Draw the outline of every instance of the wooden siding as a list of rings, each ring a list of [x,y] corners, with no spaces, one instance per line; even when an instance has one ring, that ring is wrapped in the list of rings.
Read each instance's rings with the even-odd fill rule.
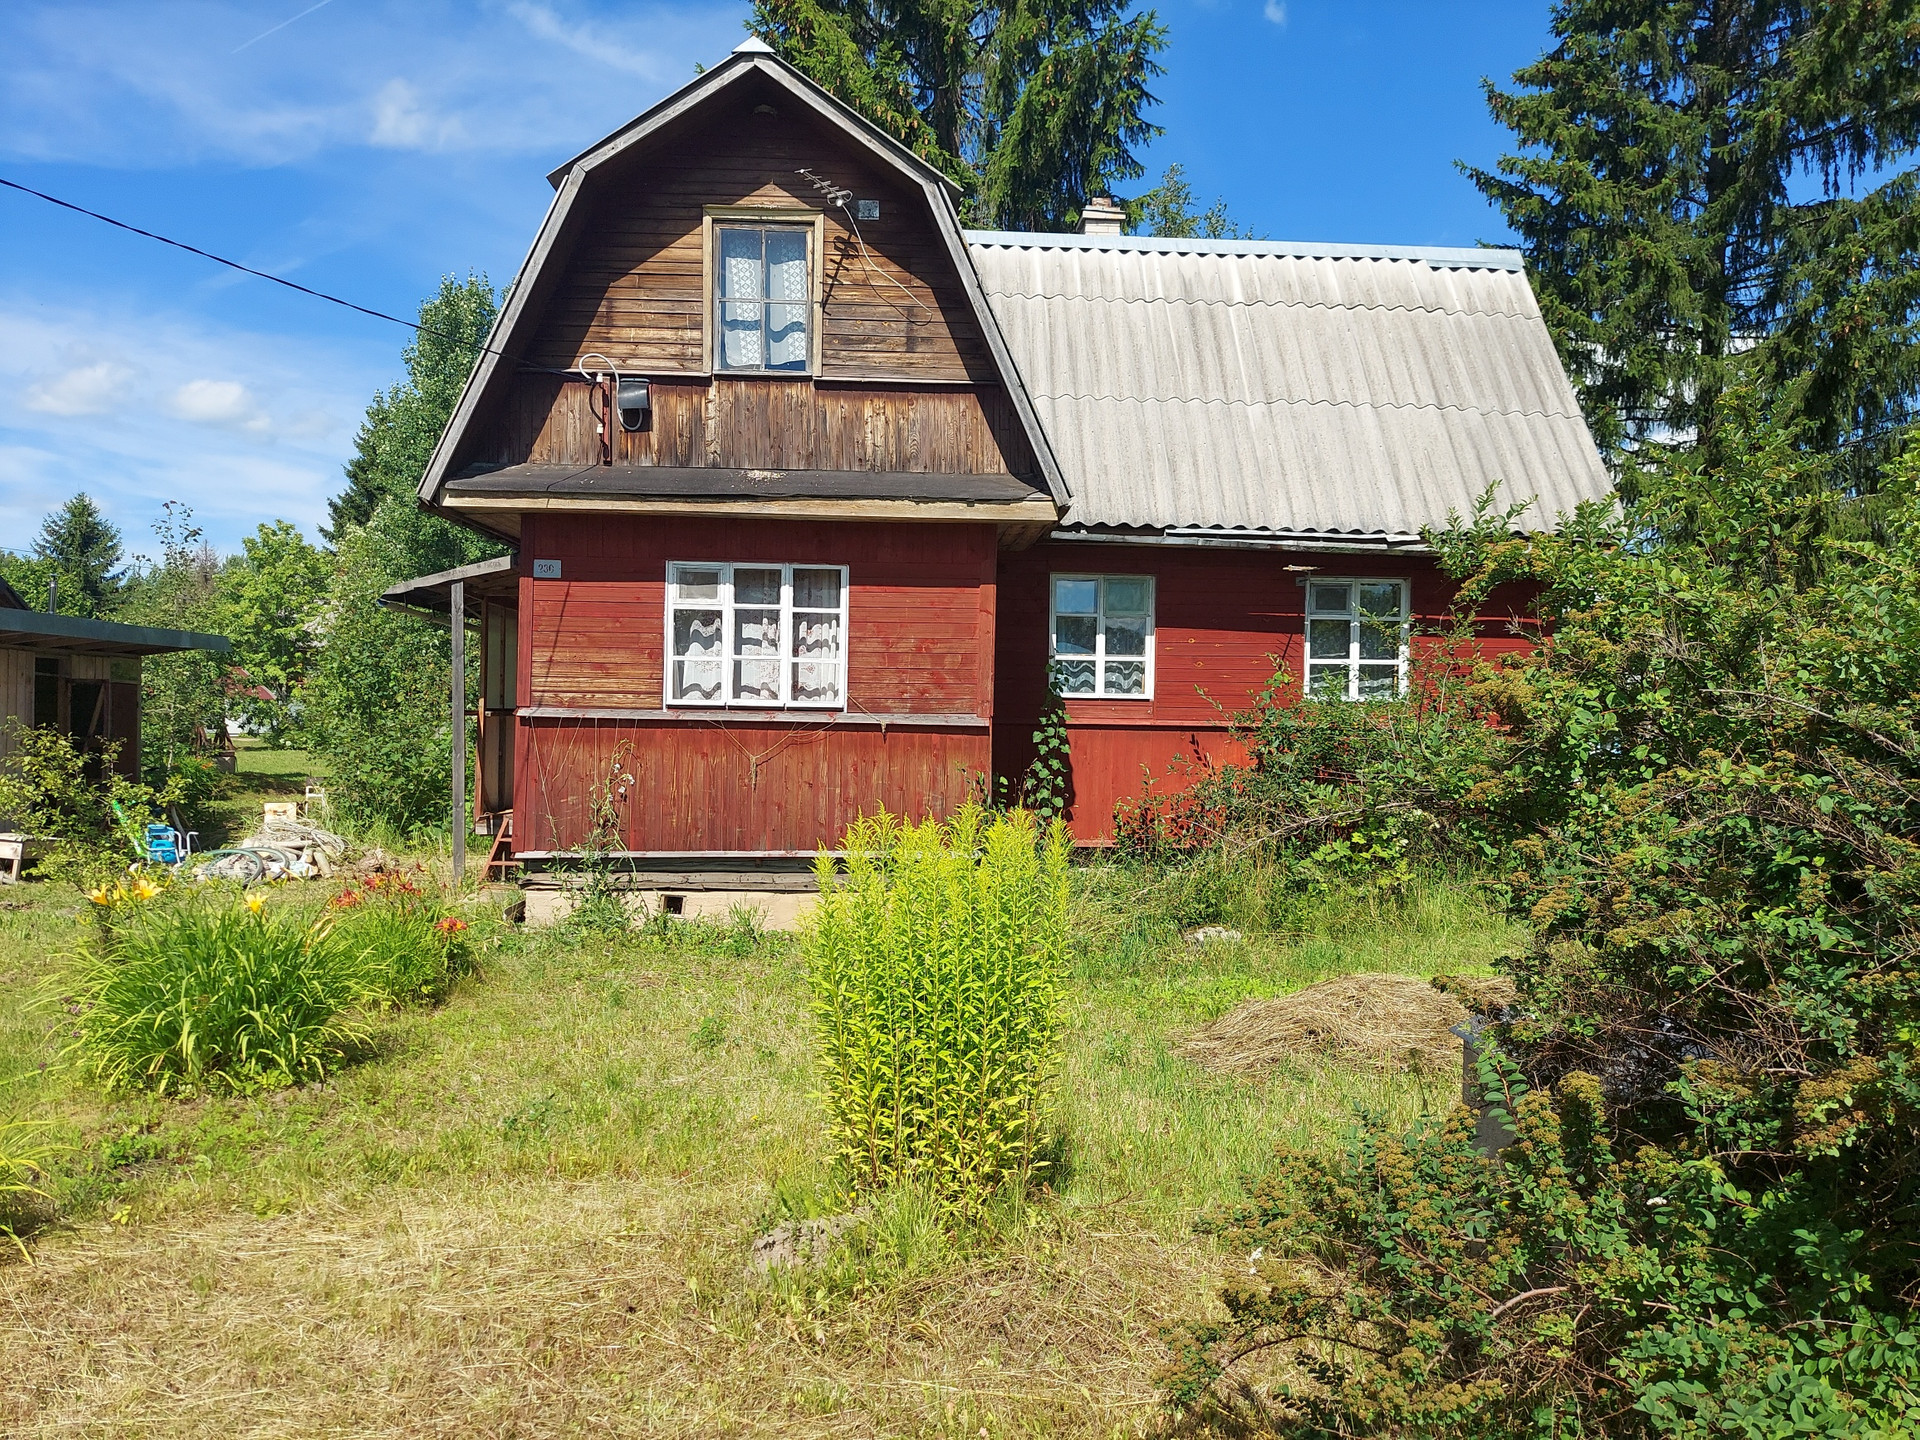
[[[666,564],[674,560],[813,562],[849,566],[849,696],[851,709],[868,714],[990,715],[992,703],[992,651],[996,536],[992,526],[534,515],[527,517],[521,552],[527,560],[560,560],[562,579],[535,580],[525,563],[520,590],[522,705],[659,709],[664,703],[662,673]]]
[[[724,715],[585,718],[520,714],[514,766],[516,845],[521,850],[573,849],[584,839],[587,796],[623,741],[635,781],[626,824],[628,847],[635,850],[780,852],[830,846],[853,818],[882,806],[906,814],[944,813],[965,800],[971,780],[989,769],[997,542],[991,525],[855,524],[535,515],[527,518],[521,598],[519,706],[582,710],[661,711],[666,564],[673,560],[819,562],[849,567],[849,717],[799,710],[774,721]],[[531,578],[535,558],[561,561],[560,580]],[[947,717],[946,724],[915,723],[915,717]]]
[[[91,655],[63,655],[45,650],[0,647],[0,759],[18,749],[11,739],[12,722],[31,726],[34,717],[35,661],[42,659],[60,659],[62,666],[61,711],[58,723],[65,729],[77,724],[83,730],[96,716],[74,716],[69,713],[72,682],[100,687],[94,694],[99,713],[98,739],[120,742],[114,769],[130,777],[139,776],[140,706],[139,659]]]
[[[951,474],[1017,474],[1030,479],[1036,471],[1010,401],[998,385],[971,385],[955,389],[902,391],[867,383],[818,385],[805,378],[721,377],[708,381],[656,381],[651,386],[652,416],[649,428],[631,433],[615,425],[612,463],[618,465],[909,472]],[[581,380],[525,373],[514,377],[504,403],[465,458],[470,463],[590,466],[602,463],[601,441],[596,429],[594,387]]]
[[[1039,469],[923,193],[766,85],[735,91],[643,149],[595,171],[577,202],[571,241],[554,251],[534,285],[530,339],[515,348],[531,367],[612,366],[652,381],[652,421],[642,432],[613,428],[612,464],[1015,475],[1037,482]],[[709,210],[740,207],[817,214],[815,376],[709,376]],[[462,439],[449,474],[473,464],[595,465],[603,458],[590,384],[529,368],[503,377]],[[803,167],[881,207],[880,218],[853,225],[797,172]],[[782,111],[775,117],[753,113],[761,103]]]
[[[916,818],[948,813],[966,801],[972,777],[986,773],[990,746],[987,731],[909,726],[837,728],[823,717],[817,725],[644,723],[522,718],[518,768],[521,798],[515,813],[516,849],[542,851],[575,849],[587,833],[589,796],[618,753],[635,782],[620,803],[625,849],[655,852],[802,852],[836,848],[850,820],[882,809]]]
[[[12,737],[13,721],[26,726],[32,724],[34,705],[34,652],[22,649],[0,648],[0,759],[10,755],[15,749]]]
[[[1183,786],[1190,775],[1245,758],[1229,733],[1231,716],[1248,708],[1278,668],[1300,674],[1304,647],[1306,578],[1370,577],[1409,580],[1415,631],[1436,627],[1446,616],[1455,589],[1430,558],[1050,542],[1003,556],[999,576],[994,763],[996,774],[1018,775],[1031,758],[1031,735],[1046,693],[1050,577],[1056,573],[1150,575],[1155,578],[1155,685],[1151,700],[1068,700],[1073,790],[1070,827],[1081,844],[1110,843],[1113,807],[1121,798],[1139,795],[1150,779],[1156,789]],[[1525,641],[1508,633],[1508,622],[1524,612],[1524,596],[1497,595],[1478,628],[1485,653],[1524,648]]]
[[[707,208],[745,206],[824,213],[824,255],[813,256],[822,302],[820,350],[823,372],[984,381],[996,379],[988,352],[918,188],[872,165],[840,135],[786,102],[780,116],[754,114],[756,103],[784,104],[771,88],[762,93],[736,93],[677,137],[596,177],[587,232],[575,249],[562,283],[549,300],[528,357],[533,363],[565,368],[593,350],[638,368],[698,374],[705,369],[706,277],[702,222]],[[799,169],[804,168],[881,205],[881,218],[860,223],[857,238],[843,210],[829,209]]]

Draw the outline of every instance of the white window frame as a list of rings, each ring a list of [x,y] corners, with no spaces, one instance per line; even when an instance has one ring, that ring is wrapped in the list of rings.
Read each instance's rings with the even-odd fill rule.
[[[707,337],[707,363],[710,373],[728,376],[810,378],[819,372],[821,318],[821,224],[818,212],[777,210],[752,207],[709,207],[705,215],[706,251],[704,261],[707,313],[704,326]],[[806,362],[801,368],[731,367],[723,363],[724,340],[721,245],[721,231],[728,229],[797,231],[805,236],[806,291]],[[762,318],[763,358],[765,353],[765,314]],[[760,300],[759,304],[789,303]]]
[[[847,709],[851,651],[849,625],[850,574],[847,566],[821,562],[675,560],[667,563],[665,574],[662,689],[663,708],[690,709],[793,709],[842,711]],[[783,643],[779,659],[780,695],[777,702],[758,697],[731,699],[735,663],[741,658],[735,650],[734,571],[740,569],[781,571],[780,631]],[[794,654],[794,570],[836,570],[840,578],[838,618],[841,643],[838,697],[814,700],[793,697],[793,669],[800,661]],[[675,699],[675,613],[679,610],[718,611],[721,616],[721,692],[719,697]],[[677,573],[683,569],[721,571],[719,602],[676,602]],[[830,614],[835,612],[817,607],[800,607],[802,613]],[[750,604],[747,609],[772,608]]]
[[[1360,667],[1395,664],[1395,698],[1406,693],[1410,658],[1411,605],[1411,580],[1407,577],[1365,576],[1314,576],[1303,580],[1303,695],[1312,699],[1344,698],[1350,700],[1385,698],[1359,694]],[[1397,653],[1394,661],[1362,658],[1360,652],[1361,627],[1368,622],[1358,609],[1358,587],[1369,585],[1396,585],[1400,598]],[[1347,656],[1342,660],[1315,658],[1312,653],[1312,629],[1314,620],[1346,619],[1349,628]],[[1314,687],[1315,670],[1331,670],[1344,667],[1347,678],[1345,688],[1337,697],[1320,694]],[[1347,603],[1343,611],[1315,611],[1315,589],[1339,585],[1347,588]]]
[[[1092,691],[1061,691],[1066,698],[1150,701],[1154,697],[1155,677],[1157,582],[1156,576],[1140,574],[1059,572],[1049,575],[1049,665],[1058,660],[1058,600],[1060,582],[1080,581],[1096,583],[1095,648],[1092,657],[1076,656],[1071,658],[1093,660],[1095,687]],[[1137,692],[1111,692],[1105,686],[1109,658],[1106,654],[1106,587],[1109,580],[1143,581],[1147,586],[1145,656],[1115,656],[1113,660],[1123,662],[1144,661],[1144,689]]]

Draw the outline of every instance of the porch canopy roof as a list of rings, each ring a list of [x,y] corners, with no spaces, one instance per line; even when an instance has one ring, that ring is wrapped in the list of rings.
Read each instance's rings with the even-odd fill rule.
[[[232,646],[224,636],[156,627],[142,626],[0,606],[0,646],[54,653],[128,657],[196,650],[227,654]]]
[[[402,581],[388,588],[381,596],[381,603],[391,608],[448,615],[451,610],[451,591],[454,581],[464,581],[466,600],[480,598],[510,602],[517,600],[519,574],[516,557],[510,554]]]

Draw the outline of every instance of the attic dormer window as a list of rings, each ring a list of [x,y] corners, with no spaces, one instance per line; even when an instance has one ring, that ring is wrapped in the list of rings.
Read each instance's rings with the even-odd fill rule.
[[[811,304],[808,249],[811,226],[729,224],[716,226],[715,300],[717,329],[716,369],[731,372],[806,373],[810,357],[809,315]]]

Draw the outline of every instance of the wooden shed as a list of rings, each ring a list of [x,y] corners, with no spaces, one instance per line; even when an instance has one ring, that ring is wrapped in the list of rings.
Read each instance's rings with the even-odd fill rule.
[[[0,580],[0,760],[13,752],[16,726],[49,728],[77,739],[85,748],[103,750],[116,745],[114,766],[127,776],[138,776],[140,760],[140,670],[143,656],[191,650],[228,651],[230,642],[219,636],[47,613],[31,609],[12,588]]]

